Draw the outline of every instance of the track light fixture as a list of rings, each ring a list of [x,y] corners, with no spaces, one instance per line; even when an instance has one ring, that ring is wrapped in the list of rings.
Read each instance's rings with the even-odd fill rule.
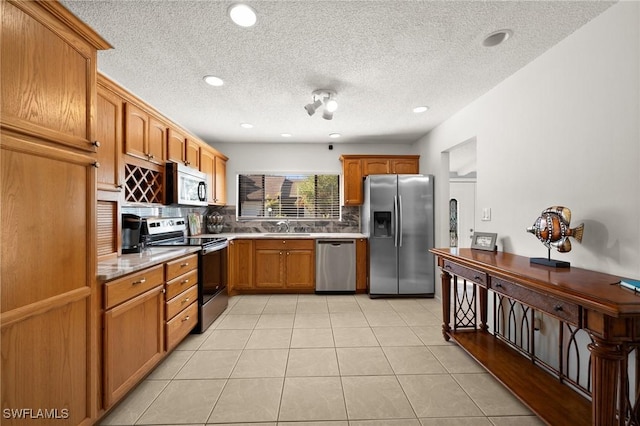
[[[322,113],[323,119],[330,120],[333,118],[333,114],[336,110],[338,108],[338,104],[335,98],[336,92],[331,90],[323,89],[319,89],[312,92],[312,103],[307,104],[304,108],[311,117],[324,103],[323,115]]]

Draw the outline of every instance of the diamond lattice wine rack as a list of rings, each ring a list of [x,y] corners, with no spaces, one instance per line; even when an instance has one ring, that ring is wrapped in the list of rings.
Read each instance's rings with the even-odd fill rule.
[[[125,199],[127,202],[146,203],[154,203],[163,204],[163,196],[162,192],[163,186],[163,173],[130,164],[125,164],[125,171],[126,180]]]

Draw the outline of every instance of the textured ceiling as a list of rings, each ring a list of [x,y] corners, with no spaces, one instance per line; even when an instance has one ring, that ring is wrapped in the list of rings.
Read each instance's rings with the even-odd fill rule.
[[[596,1],[302,1],[247,1],[257,12],[257,25],[244,29],[233,24],[226,13],[232,1],[134,1],[112,0],[106,1],[62,0],[63,4],[111,43],[115,49],[98,53],[98,69],[171,119],[212,145],[221,142],[331,142],[336,143],[378,142],[411,143],[609,7],[612,2]],[[318,112],[310,118],[302,107],[311,101],[311,91],[323,88],[335,90],[340,104],[331,121],[324,120]],[[481,44],[487,33],[506,28],[513,30],[513,36],[501,46],[486,48]],[[226,81],[223,87],[210,87],[201,78],[211,73]],[[430,111],[414,115],[412,107],[428,104]],[[342,139],[332,140],[327,136],[334,131],[342,134]],[[253,129],[242,129],[239,123],[252,123]],[[285,139],[280,133],[291,133],[293,137]]]

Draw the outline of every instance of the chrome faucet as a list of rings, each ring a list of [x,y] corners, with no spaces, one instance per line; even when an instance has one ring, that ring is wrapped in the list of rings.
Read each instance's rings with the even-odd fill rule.
[[[287,219],[285,220],[284,220],[277,222],[278,230],[278,232],[284,232],[289,233],[290,231],[290,227],[289,220]]]

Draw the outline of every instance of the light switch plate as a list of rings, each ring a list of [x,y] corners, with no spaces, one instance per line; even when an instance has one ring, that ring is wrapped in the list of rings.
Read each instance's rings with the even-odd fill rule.
[[[484,208],[483,207],[481,220],[484,221],[491,221],[491,208]]]

